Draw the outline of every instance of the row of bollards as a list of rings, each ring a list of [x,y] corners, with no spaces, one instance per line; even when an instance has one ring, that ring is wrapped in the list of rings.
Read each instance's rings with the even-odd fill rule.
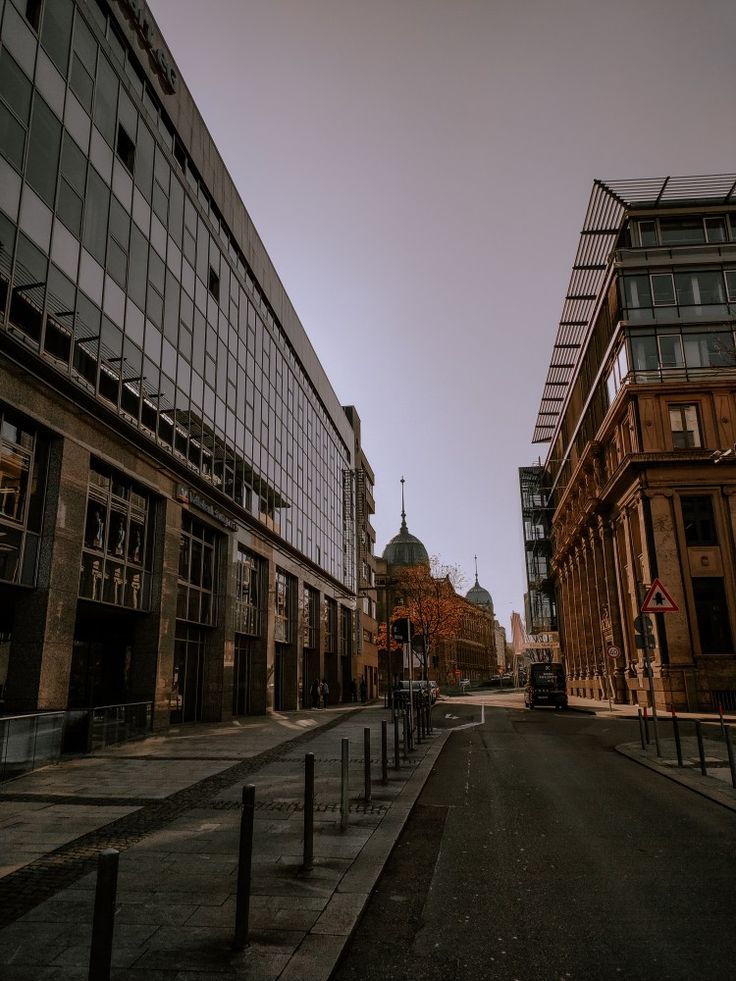
[[[89,964],[88,981],[110,981],[119,856],[116,849],[106,849],[99,854]],[[242,810],[240,826],[233,951],[241,951],[248,945],[250,900],[255,804],[255,785],[245,785],[242,791]],[[310,873],[314,866],[315,756],[308,752],[305,756],[304,777],[303,856],[300,873]],[[349,738],[341,738],[341,753],[340,829],[344,831],[348,827],[349,804]],[[411,732],[413,727],[408,712],[394,711],[394,769],[400,769],[400,717],[403,716],[403,739],[404,759],[413,747]],[[364,727],[364,800],[367,805],[372,799],[371,728]],[[388,726],[385,720],[381,724],[381,778],[384,785],[388,784]],[[432,721],[417,716],[417,724],[426,736]]]
[[[727,750],[732,787],[736,790],[736,764],[731,727],[725,723],[722,709],[719,705],[719,723],[721,731]],[[708,776],[707,762],[705,751],[703,731],[703,721],[695,720],[694,725],[698,754],[698,761],[701,775]],[[681,736],[679,722],[675,709],[671,708],[671,715],[678,768],[684,767]],[[642,750],[646,750],[650,742],[647,712],[646,706],[638,709],[638,717],[640,738]],[[662,753],[658,750],[658,756]]]

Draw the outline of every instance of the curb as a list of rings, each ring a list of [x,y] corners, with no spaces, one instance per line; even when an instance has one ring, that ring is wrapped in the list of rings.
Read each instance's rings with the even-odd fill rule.
[[[736,790],[729,787],[713,786],[714,782],[712,778],[705,777],[701,774],[663,766],[655,762],[634,744],[621,744],[615,747],[615,751],[654,772],[732,811],[736,812]]]
[[[329,981],[361,917],[383,868],[401,833],[436,760],[453,730],[445,730],[438,733],[388,812],[345,873],[321,915],[292,956],[279,977],[279,981]]]

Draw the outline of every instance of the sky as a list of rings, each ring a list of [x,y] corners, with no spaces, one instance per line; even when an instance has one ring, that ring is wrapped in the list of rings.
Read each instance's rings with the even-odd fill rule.
[[[401,476],[405,476],[407,526],[443,564],[460,566],[468,589],[476,575],[493,596],[497,617],[508,628],[512,610],[522,611],[525,582],[517,469],[544,459],[548,444],[531,444],[539,402],[593,180],[736,172],[736,127],[734,119],[736,4],[728,0],[371,0],[147,0],[170,49],[341,403],[355,405],[361,417],[364,449],[375,472],[377,554],[400,528]]]

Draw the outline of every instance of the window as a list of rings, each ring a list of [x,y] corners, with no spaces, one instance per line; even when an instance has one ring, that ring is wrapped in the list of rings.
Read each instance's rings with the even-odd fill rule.
[[[671,306],[675,304],[675,292],[672,274],[655,274],[650,277],[651,281],[652,293],[654,305],[658,305]]]
[[[652,220],[638,222],[640,243],[642,247],[656,246],[658,243],[657,239],[656,222]]]
[[[706,547],[718,545],[712,497],[708,495],[681,496],[681,506],[686,542],[689,547]]]
[[[658,339],[660,358],[660,364],[663,369],[671,369],[684,367],[684,357],[682,348],[681,337],[679,334],[659,334]]]
[[[733,654],[734,650],[729,618],[729,613],[723,579],[719,577],[697,577],[692,579],[692,585],[702,654]]]
[[[672,218],[663,218],[659,220],[660,237],[662,245],[689,243],[701,243],[705,241],[703,221],[700,217],[676,217]]]
[[[150,502],[148,496],[123,475],[93,460],[88,479],[88,495],[79,592],[81,597],[135,609],[147,608],[148,577],[152,562],[152,545],[150,531]]]
[[[43,0],[27,0],[25,15],[27,20],[36,32],[38,31],[40,24],[40,17],[43,4]]]
[[[0,145],[4,154],[17,169],[22,169],[24,147],[31,102],[31,84],[22,71],[6,50],[3,50],[0,60],[0,95],[7,105],[0,104]]]
[[[81,226],[87,162],[84,155],[69,134],[65,134],[61,157],[60,178],[56,209],[58,215],[64,223],[77,238],[81,238]]]
[[[669,414],[673,445],[674,449],[695,448],[701,446],[700,430],[697,405],[691,404],[677,404],[669,406]]]
[[[210,265],[209,272],[208,288],[210,293],[217,302],[219,302],[220,292],[220,284],[219,277]]]
[[[707,243],[719,243],[727,241],[725,218],[721,216],[705,219],[705,231]]]
[[[275,583],[275,641],[282,643],[290,643],[292,639],[291,623],[292,589],[292,578],[281,570],[277,569]]]
[[[130,137],[122,125],[118,124],[116,151],[118,157],[130,173],[134,174],[135,154],[135,145]]]
[[[727,298],[729,303],[736,303],[736,270],[725,270],[724,274],[725,276]]]

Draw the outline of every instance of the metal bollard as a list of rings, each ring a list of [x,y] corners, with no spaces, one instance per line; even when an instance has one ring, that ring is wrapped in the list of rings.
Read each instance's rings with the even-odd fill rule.
[[[404,760],[408,759],[409,743],[409,731],[408,712],[402,709],[403,742],[403,756]]]
[[[640,706],[638,709],[638,719],[640,735],[641,745],[642,750],[646,750],[645,731],[642,710]]]
[[[388,749],[387,726],[387,721],[382,719],[381,728],[382,756],[382,784],[385,785],[388,783]]]
[[[241,816],[237,883],[236,888],[235,934],[232,946],[234,950],[239,951],[244,949],[248,942],[249,914],[254,817],[255,803],[255,785],[248,785],[243,787],[242,794],[243,811]]]
[[[340,824],[341,830],[346,830],[348,823],[348,814],[349,810],[348,793],[349,771],[349,740],[346,736],[341,739],[341,819]]]
[[[703,776],[707,776],[707,769],[705,759],[705,755],[702,731],[702,725],[700,720],[696,720],[695,725],[701,773]]]
[[[364,727],[364,799],[367,804],[371,801],[371,731],[369,727]]]
[[[644,732],[647,745],[650,743],[647,706],[645,705],[643,708]]]
[[[394,745],[394,770],[400,770],[400,747],[399,724],[399,717],[398,712],[395,708],[393,720],[394,726],[394,737],[393,741]]]
[[[304,807],[304,835],[302,872],[311,872],[313,868],[314,822],[314,768],[315,758],[313,753],[306,753],[305,758]]]
[[[734,751],[730,726],[725,726],[725,737],[732,783],[732,787],[736,790],[736,763],[734,757]]]
[[[674,707],[672,710],[672,717],[674,738],[678,764],[678,768],[683,766],[682,750],[679,729],[679,724]]]
[[[116,899],[119,853],[116,849],[106,849],[99,853],[90,953],[88,981],[109,981],[111,965]]]

